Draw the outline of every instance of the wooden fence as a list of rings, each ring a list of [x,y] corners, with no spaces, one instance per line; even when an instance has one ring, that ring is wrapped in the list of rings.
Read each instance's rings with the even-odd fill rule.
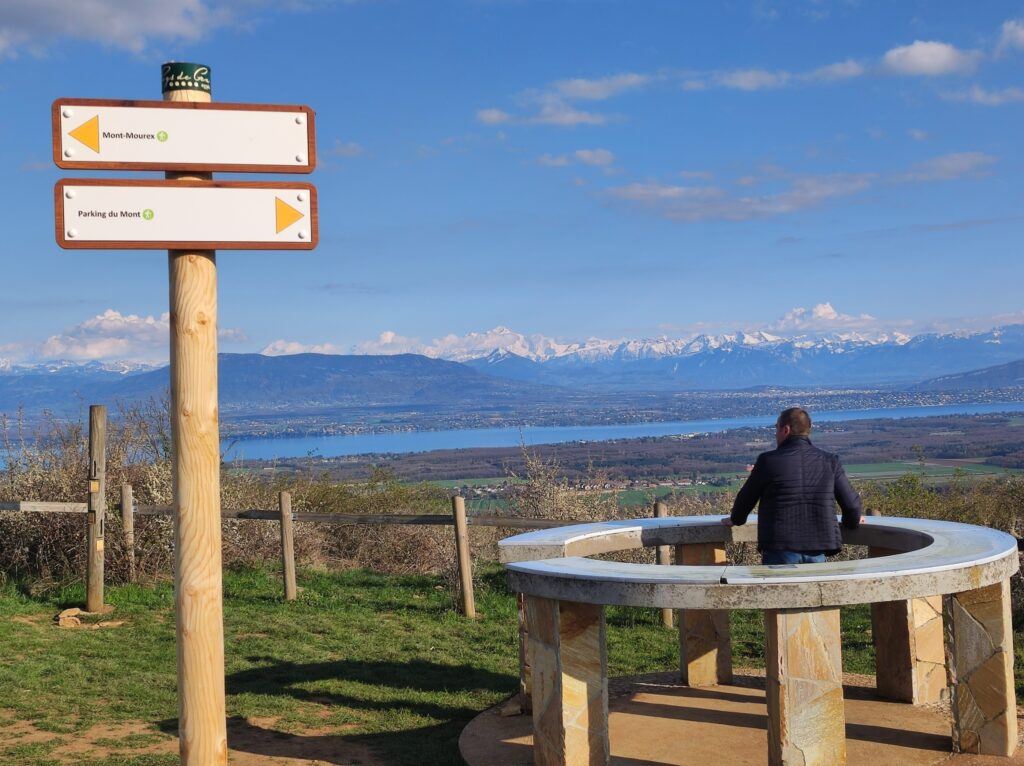
[[[476,617],[468,531],[469,526],[495,527],[523,530],[553,528],[576,522],[568,520],[514,517],[498,515],[467,514],[464,499],[457,495],[452,498],[452,514],[419,514],[398,509],[388,514],[361,514],[293,512],[289,492],[280,492],[276,509],[221,510],[221,519],[267,521],[280,523],[281,555],[285,600],[295,600],[297,591],[295,578],[294,523],[312,523],[347,526],[358,525],[448,525],[454,526],[461,612],[468,617]],[[89,424],[89,461],[87,503],[21,501],[0,503],[0,511],[86,514],[88,527],[86,577],[87,589],[86,611],[98,611],[103,608],[105,531],[106,441],[106,408],[101,405],[91,405]],[[174,508],[170,505],[140,506],[134,503],[132,486],[123,484],[119,506],[130,580],[136,579],[134,520],[135,516],[173,516]],[[657,502],[654,508],[655,515],[666,515],[664,504]],[[663,622],[671,627],[671,610],[663,610]],[[664,563],[659,552],[659,563]]]
[[[468,540],[468,526],[475,526],[528,530],[558,527],[573,522],[562,520],[471,514],[466,513],[464,499],[460,496],[452,497],[452,514],[422,514],[397,512],[386,514],[351,514],[324,512],[291,512],[291,493],[280,492],[277,509],[256,509],[222,510],[221,517],[226,520],[247,520],[279,522],[281,531],[281,556],[285,598],[294,601],[296,594],[293,524],[298,523],[313,523],[344,526],[369,525],[441,525],[454,526],[462,613],[475,618],[471,563]],[[139,516],[173,516],[173,505],[136,505],[131,485],[122,485],[119,505],[130,579],[135,580],[134,517]],[[21,501],[0,503],[0,511],[39,513],[54,513],[91,514],[87,503]],[[104,548],[89,544],[87,571],[95,571],[97,567],[96,556],[103,557]]]

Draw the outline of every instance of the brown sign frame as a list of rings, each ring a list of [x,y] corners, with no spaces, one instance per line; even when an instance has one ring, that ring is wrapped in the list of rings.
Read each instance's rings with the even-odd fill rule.
[[[181,102],[142,100],[121,100],[74,98],[58,98],[51,105],[51,118],[53,160],[56,166],[68,170],[125,170],[221,172],[254,172],[304,174],[312,173],[316,166],[315,114],[310,107],[301,105],[274,105],[270,104]],[[119,162],[96,160],[68,162],[61,156],[61,109],[65,106],[79,106],[228,111],[301,112],[306,115],[308,140],[305,165],[193,163],[141,162]]]
[[[82,249],[91,250],[104,249],[129,250],[313,250],[319,243],[319,213],[316,187],[306,182],[246,182],[124,179],[87,179],[63,178],[56,183],[54,189],[55,219],[55,235],[57,244],[63,249],[76,250]],[[76,240],[67,238],[64,217],[64,204],[63,199],[65,186],[79,187],[86,186],[153,187],[204,188],[220,188],[304,190],[309,193],[310,213],[309,220],[310,236],[309,241],[281,242],[165,240],[160,241]]]

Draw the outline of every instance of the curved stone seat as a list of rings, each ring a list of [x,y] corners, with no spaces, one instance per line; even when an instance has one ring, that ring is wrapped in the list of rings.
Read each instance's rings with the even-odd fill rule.
[[[604,561],[584,556],[654,546],[756,541],[756,514],[747,525],[733,528],[720,524],[717,517],[672,517],[593,523],[529,532],[499,542],[500,559],[506,563],[511,587],[518,592],[554,599],[596,604],[698,609],[799,608],[893,601],[972,590],[1009,579],[1020,567],[1016,539],[998,530],[953,522],[889,517],[868,517],[858,530],[844,530],[844,542],[901,551],[889,556],[818,564],[758,566],[665,566]]]
[[[521,598],[521,688],[528,694],[539,676],[539,699],[533,700],[535,764],[607,763],[607,661],[605,645],[604,605],[679,608],[681,677],[691,687],[728,683],[732,676],[728,610],[755,608],[765,612],[769,765],[839,766],[846,763],[842,691],[839,605],[871,603],[879,696],[917,704],[937,701],[949,683],[952,698],[953,750],[1009,756],[1017,744],[1008,578],[1020,569],[1016,539],[996,530],[954,522],[871,516],[855,530],[843,530],[844,544],[868,546],[869,558],[804,565],[736,566],[726,563],[724,545],[729,542],[756,542],[756,515],[741,527],[723,525],[717,516],[651,518],[581,524],[517,535],[499,543],[500,559],[506,565],[510,586]],[[588,558],[595,555],[654,546],[675,546],[675,565],[631,564]]]

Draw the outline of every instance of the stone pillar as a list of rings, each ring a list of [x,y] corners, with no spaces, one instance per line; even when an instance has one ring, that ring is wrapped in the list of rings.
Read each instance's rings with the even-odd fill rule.
[[[525,596],[521,593],[516,593],[519,648],[519,672],[520,670],[518,699],[522,711],[530,711],[532,707],[532,671],[528,640],[529,636],[525,607]]]
[[[872,604],[872,631],[876,654],[876,686],[879,695],[887,699],[921,705],[939,701],[946,686],[946,677],[941,596],[929,597]]]
[[[539,766],[605,766],[609,759],[607,667],[604,606],[559,601],[526,595],[525,606],[529,636],[529,652],[532,664],[534,752],[534,765]]]
[[[1012,755],[1017,745],[1017,726],[1013,666],[1013,648],[1010,603],[1010,584],[1008,580],[985,587],[947,596],[944,602],[946,629],[947,668],[952,689],[953,747],[956,752],[1005,756]]]
[[[845,723],[843,700],[840,638],[840,612],[836,608],[795,610],[766,610],[765,615],[766,637],[766,694],[767,698],[769,766],[845,766],[846,760]]]
[[[679,625],[680,668],[682,681],[692,687],[701,687],[730,683],[733,677],[732,670],[731,640],[728,610],[709,610],[688,609],[680,610]],[[724,564],[726,560],[724,545],[718,543],[696,543],[675,546],[675,564],[694,565],[709,565]]]

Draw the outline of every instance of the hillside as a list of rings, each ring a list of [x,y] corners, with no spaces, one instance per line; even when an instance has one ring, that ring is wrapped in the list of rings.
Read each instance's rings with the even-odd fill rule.
[[[1014,387],[1024,387],[1024,358],[1010,363],[983,368],[959,374],[943,376],[924,381],[914,386],[912,390],[923,391],[951,391],[1000,389]]]
[[[393,356],[345,356],[314,354],[270,357],[257,354],[220,354],[218,367],[220,404],[223,413],[295,409],[305,410],[338,407],[410,407],[471,405],[484,401],[497,405],[527,405],[531,402],[558,398],[560,391],[539,385],[499,379],[479,373],[462,364],[410,354]],[[74,412],[81,402],[135,400],[163,397],[170,383],[167,366],[135,374],[124,374],[100,369],[69,368],[0,374],[0,411],[51,409],[57,412]]]

